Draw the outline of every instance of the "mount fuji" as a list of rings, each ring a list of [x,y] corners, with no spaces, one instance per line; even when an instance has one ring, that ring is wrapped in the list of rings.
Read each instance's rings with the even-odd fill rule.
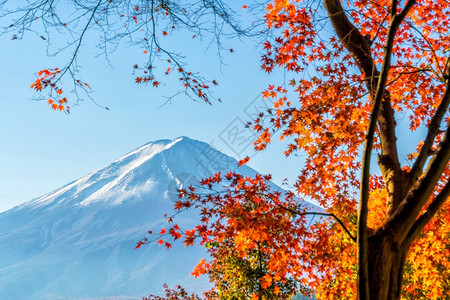
[[[0,214],[0,299],[140,299],[150,293],[161,294],[163,282],[170,286],[180,284],[189,290],[199,292],[207,289],[210,285],[206,278],[195,279],[189,275],[194,265],[206,254],[202,247],[185,247],[180,243],[174,243],[171,251],[157,245],[147,245],[138,250],[134,249],[138,240],[143,238],[148,230],[165,227],[167,223],[163,215],[170,212],[177,195],[176,189],[182,186],[199,184],[199,180],[218,172],[237,171],[246,175],[255,175],[256,171],[246,166],[237,169],[237,161],[202,142],[183,137],[173,140],[162,140],[149,143],[127,154],[106,167],[87,175],[56,190]],[[196,213],[177,215],[177,223],[185,228],[196,223]]]

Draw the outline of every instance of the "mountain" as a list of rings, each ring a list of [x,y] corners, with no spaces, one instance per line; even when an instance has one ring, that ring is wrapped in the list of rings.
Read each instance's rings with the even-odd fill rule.
[[[206,278],[196,279],[189,275],[193,267],[206,254],[202,247],[185,247],[180,243],[175,243],[170,251],[157,245],[147,245],[138,250],[133,248],[149,229],[157,230],[167,225],[163,214],[171,212],[173,203],[177,196],[176,189],[181,186],[198,185],[200,179],[216,173],[236,170],[237,164],[234,159],[216,150],[205,143],[184,137],[173,140],[162,140],[149,143],[131,152],[105,167],[66,185],[61,188],[0,214],[0,299],[138,299],[151,293],[161,293],[163,282],[171,285],[180,284],[192,291],[204,291],[209,285]],[[194,224],[197,216],[192,212],[177,216],[177,223],[184,228]],[[238,172],[248,175],[255,175],[256,171],[244,165]]]

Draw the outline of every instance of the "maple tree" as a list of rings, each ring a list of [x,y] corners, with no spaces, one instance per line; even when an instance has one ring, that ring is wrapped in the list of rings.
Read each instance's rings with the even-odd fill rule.
[[[324,0],[323,6],[313,2],[274,0],[267,5],[266,21],[277,37],[264,43],[263,67],[268,73],[277,67],[285,68],[293,78],[288,85],[271,86],[262,94],[274,100],[274,108],[264,113],[270,115],[270,125],[263,124],[263,115],[254,121],[253,128],[260,134],[254,148],[261,151],[270,143],[275,132],[281,130],[281,138],[289,141],[286,156],[301,150],[308,156],[294,187],[299,196],[318,201],[329,217],[306,227],[305,216],[316,213],[305,210],[292,194],[282,195],[270,190],[265,177],[244,178],[238,174],[217,175],[204,180],[202,184],[211,189],[227,181],[225,194],[220,195],[181,190],[182,199],[175,205],[175,209],[199,208],[203,218],[201,225],[184,233],[185,243],[190,245],[195,237],[203,244],[213,242],[219,244],[229,237],[235,241],[234,251],[243,258],[263,240],[270,257],[267,266],[274,273],[260,280],[262,287],[268,287],[274,281],[293,278],[310,287],[319,299],[414,299],[418,298],[441,299],[448,296],[449,238],[450,150],[449,139],[450,67],[449,4],[443,1],[352,1]],[[405,150],[398,143],[396,133],[398,119],[409,117],[409,137],[419,130],[425,131],[424,139],[411,149]],[[378,153],[378,171],[370,172],[372,151]],[[207,273],[211,265],[203,262],[195,270]],[[402,159],[399,150],[410,152]],[[292,100],[292,93],[297,93],[298,100]],[[362,149],[362,159],[355,159]]]
[[[203,219],[194,229],[182,230],[175,224],[159,234],[183,240],[189,246],[197,240],[211,253],[211,262],[203,261],[194,269],[194,274],[209,274],[217,287],[209,295],[222,291],[232,296],[236,289],[221,289],[221,282],[231,282],[249,293],[239,297],[258,298],[286,295],[302,287],[304,293],[314,293],[318,299],[446,299],[450,280],[449,217],[450,171],[449,167],[450,41],[449,29],[450,5],[446,0],[357,0],[341,1],[274,0],[260,4],[265,10],[264,21],[270,33],[263,45],[262,68],[269,73],[278,68],[284,69],[291,78],[288,84],[271,85],[262,95],[274,101],[273,107],[251,123],[258,135],[255,150],[264,150],[278,131],[288,144],[285,156],[300,151],[307,157],[295,185],[295,192],[301,198],[318,202],[324,211],[313,211],[292,193],[282,194],[269,188],[269,176],[244,177],[236,173],[218,174],[202,181],[202,186],[208,190],[223,186],[225,192],[218,194],[199,189],[181,190],[175,210],[198,208]],[[180,57],[160,46],[160,41],[179,26],[198,36],[204,23],[194,16],[215,15],[235,33],[248,34],[235,25],[222,1],[203,1],[189,3],[199,5],[197,10],[185,10],[182,4],[170,1],[139,1],[135,3],[118,1],[88,1],[80,10],[87,24],[75,40],[75,58],[85,31],[99,25],[113,40],[136,35],[149,60],[141,66],[135,65],[136,83],[160,86],[153,67],[154,59],[159,57],[168,65],[161,74],[178,74],[184,92],[209,102],[209,88],[215,81],[206,82],[197,74],[187,71]],[[76,78],[73,58],[65,68],[42,70],[32,87],[37,90],[51,89],[49,103],[54,109],[66,110],[67,101],[59,84],[61,76],[72,73],[74,87],[89,91],[89,85]],[[54,16],[52,2],[40,1],[40,5],[24,8],[26,19],[18,18],[6,32],[14,32],[13,39],[18,37],[17,24],[25,24],[24,29],[40,18],[64,30],[73,30],[75,21],[65,22]],[[264,267],[261,273],[246,275],[241,271],[254,269],[250,263],[257,257],[263,257]],[[179,297],[189,297],[184,291],[167,289],[168,300],[173,292]],[[221,24],[213,23],[209,29],[217,39],[224,32],[214,33]],[[409,128],[398,130],[397,122],[409,120]],[[413,136],[423,140],[407,150]],[[171,244],[161,236],[157,242],[170,248]],[[371,164],[371,156],[378,154],[378,165]],[[120,29],[104,27],[108,24],[120,24]],[[231,278],[228,272],[236,272],[242,276]],[[111,16],[124,22],[109,22]],[[306,222],[313,215],[316,222]],[[144,239],[137,247],[149,242]],[[264,123],[268,115],[270,124]]]
[[[300,106],[294,106],[283,96],[284,88],[270,89],[265,94],[275,99],[274,128],[283,128],[283,137],[296,137],[286,154],[301,148],[309,155],[297,185],[297,190],[301,195],[314,198],[330,211],[352,206],[356,201],[349,187],[360,185],[357,223],[358,293],[359,299],[400,299],[405,262],[410,247],[449,196],[448,165],[450,150],[448,142],[449,70],[449,59],[445,52],[450,46],[448,32],[449,5],[444,2],[434,1],[393,1],[383,2],[355,1],[344,7],[340,1],[324,1],[325,8],[336,35],[324,41],[316,29],[320,24],[311,7],[280,1],[268,7],[268,25],[280,28],[284,35],[271,44],[266,44],[267,53],[264,57],[264,67],[270,72],[277,64],[299,74],[305,70],[309,61],[314,62],[316,75],[291,84],[299,94]],[[410,161],[401,165],[396,135],[396,114],[409,116],[412,132],[421,126],[427,128],[425,139],[409,156]],[[384,222],[375,226],[367,223],[369,201],[385,201]],[[378,164],[382,177],[371,177],[374,182],[370,185],[370,161],[373,145],[379,154]],[[268,128],[256,127],[261,133],[258,146],[262,148],[271,140]],[[370,199],[373,184],[386,191],[385,198]],[[353,159],[364,142],[363,162]],[[362,177],[357,181],[356,171],[362,166]]]

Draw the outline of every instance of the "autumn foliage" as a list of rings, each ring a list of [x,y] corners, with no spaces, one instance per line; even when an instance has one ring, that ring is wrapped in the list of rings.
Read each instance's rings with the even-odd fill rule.
[[[181,232],[187,246],[197,240],[207,248],[212,257],[209,262],[203,261],[195,268],[194,275],[209,274],[218,293],[234,294],[220,283],[224,280],[231,286],[252,278],[249,274],[232,279],[226,275],[236,258],[249,266],[258,252],[263,256],[261,271],[256,279],[260,287],[242,298],[270,299],[263,291],[270,290],[271,297],[276,297],[289,280],[295,280],[283,296],[301,291],[321,299],[443,299],[448,296],[450,278],[449,219],[449,114],[450,38],[448,34],[450,9],[446,1],[355,1],[345,2],[325,0],[323,6],[304,1],[273,0],[266,7],[265,23],[276,38],[265,41],[261,68],[270,73],[276,68],[284,68],[292,78],[287,85],[270,85],[262,95],[274,101],[274,107],[253,122],[253,129],[260,134],[254,148],[261,151],[271,142],[276,132],[281,132],[280,140],[287,140],[286,156],[300,151],[307,156],[295,186],[295,192],[301,198],[315,200],[325,211],[313,211],[292,193],[282,194],[269,188],[270,176],[243,177],[236,173],[218,174],[202,181],[202,190],[181,190],[175,210],[198,208],[203,221],[194,228]],[[378,168],[368,172],[373,143],[373,152],[378,153]],[[412,135],[424,140],[410,148]],[[397,131],[397,121],[409,129]],[[270,124],[264,124],[264,115],[270,116]],[[307,222],[307,217],[315,216],[314,222]],[[364,160],[360,159],[364,144]],[[224,193],[213,192],[224,188]]]
[[[64,110],[69,111],[70,107],[66,105],[68,102],[67,97],[59,97],[64,91],[56,85],[55,79],[59,75],[61,71],[57,68],[53,69],[46,69],[42,70],[37,73],[37,78],[33,84],[29,87],[35,89],[35,91],[40,92],[44,89],[48,88],[51,90],[50,95],[52,98],[47,99],[47,102],[53,110],[57,110],[62,111]],[[51,99],[55,97],[58,99]]]

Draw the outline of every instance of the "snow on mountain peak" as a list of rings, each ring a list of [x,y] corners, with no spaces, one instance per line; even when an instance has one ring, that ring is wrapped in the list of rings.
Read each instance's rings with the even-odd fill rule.
[[[236,165],[235,160],[221,153],[205,143],[182,136],[172,140],[166,139],[148,143],[132,151],[105,167],[89,174],[57,190],[35,199],[29,205],[34,207],[51,204],[66,204],[70,202],[76,206],[84,206],[101,202],[107,202],[111,205],[117,205],[128,199],[140,199],[162,182],[167,185],[171,180],[175,182],[175,186],[179,186],[188,177],[198,179],[218,171],[224,171],[223,168],[232,168]],[[216,158],[211,162],[211,156]]]
[[[218,172],[236,171],[247,176],[254,176],[256,171],[245,165],[238,169],[236,160],[222,153],[205,143],[184,137],[171,140],[160,140],[146,144],[127,154],[105,167],[89,174],[55,191],[0,214],[0,299],[101,299],[123,295],[132,296],[139,299],[151,292],[160,291],[163,283],[182,285],[198,292],[208,289],[209,283],[207,279],[193,279],[188,276],[192,269],[205,254],[205,249],[197,246],[187,248],[181,243],[175,243],[169,254],[166,249],[153,244],[135,250],[136,243],[143,238],[148,230],[158,229],[167,226],[167,219],[163,215],[173,210],[173,200],[177,198],[177,187],[189,185],[199,185],[199,180]],[[177,223],[183,228],[191,228],[198,223],[198,215],[193,209],[177,216]],[[126,299],[121,296],[116,299]]]
[[[201,246],[185,250],[183,244],[175,245],[170,253],[154,244],[137,251],[133,249],[149,229],[159,228],[168,222],[162,215],[171,211],[176,190],[185,180],[185,174],[190,178],[199,178],[211,171],[220,171],[201,158],[207,153],[230,159],[203,142],[181,137],[173,140],[160,140],[146,144],[123,156],[109,165],[85,176],[57,190],[0,214],[0,299],[77,299],[89,297],[104,297],[122,295],[134,296],[138,299],[150,292],[161,290],[162,284],[174,282],[191,285],[198,291],[207,289],[209,284],[207,280],[194,281],[186,278],[199,259],[206,254]],[[195,213],[182,215],[178,220],[181,226],[193,226],[197,217]]]

